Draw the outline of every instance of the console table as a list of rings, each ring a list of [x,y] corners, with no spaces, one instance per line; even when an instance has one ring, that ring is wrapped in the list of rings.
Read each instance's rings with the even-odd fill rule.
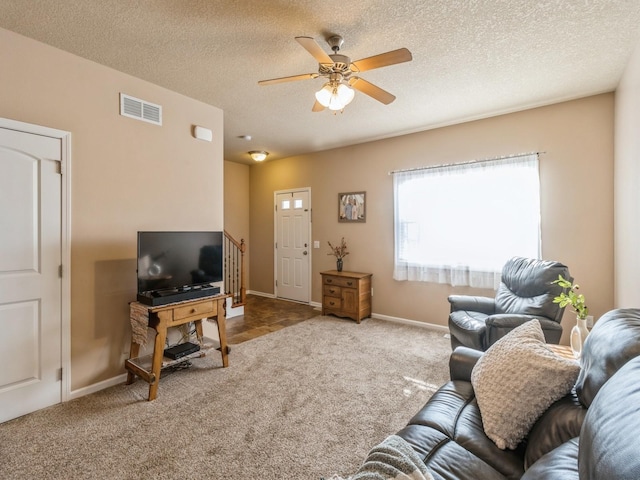
[[[134,382],[136,375],[149,383],[149,393],[148,400],[152,402],[157,396],[161,368],[197,357],[203,356],[207,353],[203,350],[173,361],[163,362],[165,344],[168,328],[177,326],[190,322],[194,322],[198,341],[202,348],[205,344],[205,339],[203,335],[202,319],[216,320],[223,366],[228,368],[228,355],[229,351],[226,339],[226,299],[230,295],[216,295],[182,302],[172,303],[159,306],[150,306],[137,302],[131,302],[130,307],[130,318],[132,325],[132,338],[129,359],[125,360],[125,368],[128,372],[126,384],[130,384]],[[156,330],[153,354],[145,357],[139,357],[140,346],[146,342],[147,328]]]
[[[371,316],[371,280],[372,274],[368,273],[362,273],[331,270],[329,271],[321,272],[323,286],[322,315],[332,314],[353,319],[359,324],[362,319]]]

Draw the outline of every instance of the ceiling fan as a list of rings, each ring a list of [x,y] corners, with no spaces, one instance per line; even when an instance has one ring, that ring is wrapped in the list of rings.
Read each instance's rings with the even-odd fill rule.
[[[259,81],[258,85],[269,85],[286,82],[324,77],[328,80],[316,94],[316,101],[312,108],[312,112],[318,112],[328,108],[334,111],[342,110],[353,98],[355,93],[349,86],[385,104],[389,104],[395,100],[395,96],[379,87],[355,75],[365,71],[413,60],[411,53],[407,48],[402,48],[352,62],[350,58],[338,53],[344,41],[340,35],[333,35],[326,40],[333,52],[331,55],[327,54],[313,38],[304,36],[295,37],[296,41],[312,55],[319,63],[318,72],[271,79]]]

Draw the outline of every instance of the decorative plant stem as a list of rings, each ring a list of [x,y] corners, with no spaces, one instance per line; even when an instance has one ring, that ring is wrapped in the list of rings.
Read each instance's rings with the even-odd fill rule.
[[[557,284],[563,288],[568,289],[568,291],[562,293],[554,298],[553,302],[559,304],[559,306],[563,308],[570,304],[579,319],[584,320],[588,315],[588,308],[585,302],[585,298],[583,294],[578,294],[576,290],[580,289],[578,284],[573,284],[559,275],[558,279],[552,283]]]

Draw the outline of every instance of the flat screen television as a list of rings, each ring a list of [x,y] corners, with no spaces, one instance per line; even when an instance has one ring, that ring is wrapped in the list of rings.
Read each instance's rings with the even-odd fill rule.
[[[223,280],[223,233],[219,231],[140,231],[137,237],[137,272],[138,294],[164,294],[202,288]]]

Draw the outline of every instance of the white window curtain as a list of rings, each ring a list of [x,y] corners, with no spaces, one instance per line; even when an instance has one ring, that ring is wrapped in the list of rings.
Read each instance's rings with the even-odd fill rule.
[[[430,282],[495,289],[499,286],[501,270],[506,261],[513,256],[540,258],[541,247],[540,232],[540,192],[538,154],[530,154],[495,160],[473,162],[405,171],[394,172],[395,250],[394,279]]]

